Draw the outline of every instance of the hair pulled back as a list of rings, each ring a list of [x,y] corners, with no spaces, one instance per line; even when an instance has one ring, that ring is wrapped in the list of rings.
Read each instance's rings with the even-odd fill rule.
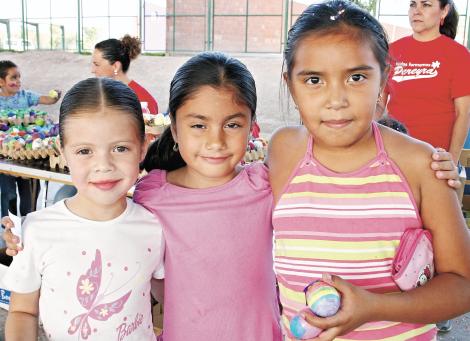
[[[238,60],[220,52],[203,52],[192,57],[177,70],[170,86],[169,113],[173,126],[175,123],[178,109],[199,90],[202,86],[208,86],[218,89],[227,89],[233,92],[236,101],[246,106],[250,109],[252,122],[255,118],[257,99],[255,81],[245,65]],[[167,128],[163,133],[160,138],[151,145],[143,163],[144,168],[148,171],[155,169],[163,169],[169,171],[177,169],[186,165],[175,145],[170,128]]]
[[[332,0],[317,4],[313,4],[306,8],[296,21],[289,31],[284,54],[284,67],[286,68],[287,76],[290,78],[294,63],[296,50],[302,39],[312,34],[326,34],[339,32],[358,37],[370,43],[374,54],[380,66],[383,77],[386,77],[386,72],[388,69],[389,59],[388,55],[389,47],[386,33],[380,23],[368,12],[356,5],[348,1],[338,0]]]
[[[67,124],[67,120],[75,115],[96,115],[105,108],[113,109],[129,115],[135,123],[135,128],[140,139],[144,142],[145,136],[145,130],[141,106],[134,91],[121,82],[108,78],[88,78],[77,83],[66,93],[60,106],[59,123],[60,141],[63,146],[66,140],[65,127]]]
[[[103,58],[107,60],[110,64],[114,64],[117,60],[122,64],[122,70],[125,74],[128,70],[130,65],[130,61],[136,58],[141,52],[141,43],[140,39],[136,37],[132,37],[127,34],[119,40],[113,38],[105,40],[100,42],[95,45],[95,49],[101,51]]]

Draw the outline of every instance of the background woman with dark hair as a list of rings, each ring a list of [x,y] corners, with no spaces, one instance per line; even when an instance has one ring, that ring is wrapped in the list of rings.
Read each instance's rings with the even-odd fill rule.
[[[391,62],[391,71],[383,100],[385,105],[389,94],[387,109],[390,115],[404,124],[408,129],[411,136],[427,142],[436,147],[442,147],[448,150],[457,164],[468,130],[470,119],[470,54],[466,48],[453,40],[456,35],[458,16],[453,0],[411,0],[408,15],[413,34],[395,42],[390,46]]]
[[[135,81],[130,79],[127,75],[131,60],[134,60],[141,52],[141,41],[137,38],[126,35],[121,39],[108,39],[100,42],[95,45],[95,49],[92,56],[92,73],[99,77],[106,77],[113,78],[129,86],[136,94],[140,102],[147,102],[150,113],[154,114],[158,113],[158,105],[155,99],[149,92]]]

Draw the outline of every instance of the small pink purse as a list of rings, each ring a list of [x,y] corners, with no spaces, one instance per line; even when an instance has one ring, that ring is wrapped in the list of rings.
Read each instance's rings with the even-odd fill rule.
[[[399,246],[392,264],[392,278],[402,291],[407,291],[417,287],[422,286],[434,276],[434,267],[433,256],[432,237],[431,233],[427,230],[420,228],[411,228],[405,230],[400,240]]]

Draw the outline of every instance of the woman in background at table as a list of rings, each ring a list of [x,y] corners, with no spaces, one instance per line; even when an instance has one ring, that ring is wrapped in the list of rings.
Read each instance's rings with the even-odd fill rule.
[[[157,102],[151,94],[143,87],[135,81],[130,79],[127,75],[131,60],[134,60],[141,52],[141,43],[139,39],[126,34],[122,39],[110,39],[104,40],[96,44],[92,57],[92,73],[99,77],[108,77],[120,81],[133,89],[141,103],[146,102],[149,110],[151,114],[158,114],[158,106]]]

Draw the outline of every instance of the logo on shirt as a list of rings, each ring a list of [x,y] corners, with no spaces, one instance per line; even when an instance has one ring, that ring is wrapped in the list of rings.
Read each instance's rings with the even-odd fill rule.
[[[102,262],[100,250],[96,250],[95,257],[85,274],[81,275],[77,282],[76,291],[76,295],[79,302],[86,312],[75,317],[71,320],[68,334],[72,335],[79,331],[79,335],[78,340],[88,338],[92,332],[92,328],[89,321],[89,318],[96,321],[106,321],[112,316],[118,313],[122,310],[132,291],[132,289],[118,299],[113,301],[103,302],[110,293],[105,289],[98,295],[100,288],[102,276]]]
[[[117,328],[118,334],[118,341],[121,341],[126,337],[133,333],[143,322],[143,315],[139,313],[137,313],[133,322],[132,320],[129,324],[125,322],[124,322]]]
[[[440,61],[435,61],[430,64],[428,63],[419,64],[403,62],[397,62],[394,68],[394,73],[392,79],[397,82],[401,82],[411,80],[433,78],[437,76],[440,65]]]

